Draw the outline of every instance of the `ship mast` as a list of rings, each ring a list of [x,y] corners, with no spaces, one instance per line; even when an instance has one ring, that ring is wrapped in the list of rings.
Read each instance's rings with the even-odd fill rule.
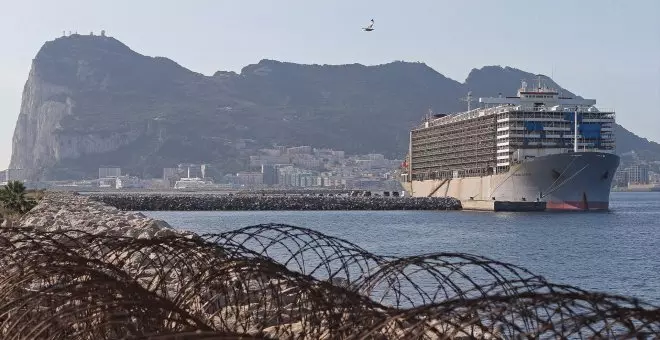
[[[574,153],[576,153],[578,152],[578,148],[577,123],[577,111],[578,109],[577,106],[574,115]]]
[[[472,97],[472,91],[468,91],[468,93],[466,97],[460,98],[461,101],[463,101],[467,102],[467,111],[470,111],[471,109],[471,103],[474,99]]]

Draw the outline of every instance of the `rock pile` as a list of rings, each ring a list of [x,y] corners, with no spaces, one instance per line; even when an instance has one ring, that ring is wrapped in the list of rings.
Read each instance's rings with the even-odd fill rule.
[[[38,205],[20,219],[16,225],[20,227],[30,227],[45,231],[78,230],[93,234],[104,234],[112,236],[126,236],[140,239],[172,235],[180,235],[194,237],[194,233],[187,231],[180,231],[173,228],[165,221],[149,218],[140,213],[122,211],[118,209],[90,199],[84,196],[67,193],[49,193],[40,201]]]
[[[456,210],[461,208],[461,202],[455,198],[435,197],[430,198],[412,197],[384,197],[380,196],[362,197],[338,196],[264,195],[237,195],[201,194],[128,194],[95,194],[88,196],[92,199],[112,206],[121,210],[134,211],[156,211],[160,210],[177,211],[214,211],[218,210],[229,211],[258,210]]]

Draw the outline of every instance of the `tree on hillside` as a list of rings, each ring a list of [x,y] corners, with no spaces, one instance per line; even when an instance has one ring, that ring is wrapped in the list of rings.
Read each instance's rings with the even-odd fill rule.
[[[4,209],[21,214],[27,213],[30,210],[36,205],[35,201],[26,196],[26,189],[23,183],[19,181],[10,181],[0,189],[0,204]]]

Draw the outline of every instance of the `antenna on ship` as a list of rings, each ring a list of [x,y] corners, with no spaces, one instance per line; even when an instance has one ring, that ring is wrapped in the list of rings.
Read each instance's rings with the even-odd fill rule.
[[[551,74],[551,78],[553,81],[554,83],[554,77],[555,65],[552,65]]]
[[[468,91],[468,93],[466,97],[460,98],[461,101],[463,101],[467,102],[467,111],[470,111],[471,109],[471,103],[474,99],[472,97],[472,91]]]

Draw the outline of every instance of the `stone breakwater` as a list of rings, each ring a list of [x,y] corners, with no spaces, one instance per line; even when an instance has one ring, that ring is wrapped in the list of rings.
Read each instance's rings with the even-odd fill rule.
[[[384,197],[380,196],[364,197],[339,196],[267,195],[247,195],[179,194],[172,195],[162,194],[91,194],[89,198],[123,210],[132,211],[219,211],[274,210],[457,210],[462,208],[459,200],[453,198],[437,197],[428,198],[412,197]]]
[[[176,230],[164,221],[150,218],[138,212],[126,212],[81,195],[62,193],[49,193],[39,202],[40,203],[18,221],[17,226],[22,227],[31,227],[39,230],[51,232],[65,230],[79,230],[93,234],[101,234],[113,236],[122,236],[133,237],[141,239],[173,235],[179,235],[191,237],[195,236],[193,232]]]

